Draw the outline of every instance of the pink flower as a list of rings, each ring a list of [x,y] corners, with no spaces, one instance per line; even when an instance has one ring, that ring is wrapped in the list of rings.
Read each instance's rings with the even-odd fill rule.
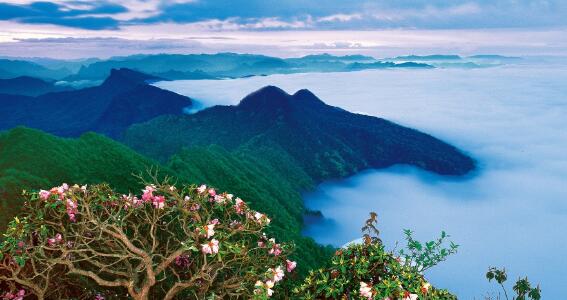
[[[292,272],[296,267],[297,263],[294,261],[286,260],[286,266],[287,272]]]
[[[165,207],[165,197],[163,196],[155,196],[153,199],[153,204],[155,208],[162,209]]]
[[[265,242],[263,241],[258,241],[258,247],[264,247],[265,246]]]
[[[244,214],[246,208],[246,204],[242,199],[238,198],[236,198],[235,201],[235,206],[234,204],[235,209],[238,214]]]
[[[77,207],[76,203],[72,200],[71,199],[67,199],[66,202],[68,207],[72,209],[76,209]]]
[[[216,192],[215,189],[211,188],[208,190],[209,195],[213,197],[216,196]]]
[[[49,196],[52,194],[48,191],[44,190],[40,190],[39,195],[40,199],[44,200],[44,201],[49,199]]]
[[[13,293],[8,292],[1,296],[3,300],[23,300],[26,293],[24,289],[20,289],[16,294],[11,294]]]
[[[96,300],[105,300],[105,297],[100,294],[96,294],[94,298]]]
[[[198,187],[197,190],[199,194],[203,194],[206,191],[207,187],[206,185],[202,185]]]
[[[368,285],[368,284],[364,282],[360,282],[360,286],[359,291],[361,296],[366,298],[368,299],[372,299],[373,296],[372,287]]]
[[[268,253],[273,255],[275,256],[279,256],[282,252],[282,248],[281,250],[280,244],[276,244],[274,243]]]
[[[215,202],[219,203],[220,204],[224,203],[226,199],[226,198],[220,195],[215,195],[213,198]]]
[[[76,221],[76,215],[78,211],[78,207],[76,202],[75,202],[71,199],[67,199],[66,202],[66,207],[67,213],[71,221],[74,222]]]
[[[150,186],[146,186],[144,190],[143,191],[142,200],[145,202],[149,202],[153,200],[153,193],[156,189],[155,186],[151,185]]]
[[[192,211],[196,211],[200,209],[200,205],[196,203],[195,203],[191,205],[190,210]]]
[[[221,222],[216,218],[212,220],[211,219],[210,224],[212,224],[217,225]]]
[[[17,298],[16,296],[15,300],[22,300],[24,297],[26,293],[27,292],[23,289],[20,289],[17,294]]]
[[[47,241],[49,246],[52,247],[56,246],[58,244],[62,241],[62,235],[59,233],[57,233],[54,238],[49,238]]]
[[[219,241],[215,239],[213,239],[209,242],[201,245],[202,249],[201,249],[204,254],[214,254],[218,253],[219,249]]]
[[[77,203],[74,201],[70,199],[66,199],[68,200],[64,202],[67,206],[67,215],[69,215],[69,219],[73,222],[77,221],[76,220],[75,215],[79,212],[77,208]]]
[[[64,192],[68,190],[68,186],[67,184],[63,184],[62,186],[57,187],[53,187],[50,191],[50,193],[54,195],[58,195],[60,200],[62,200],[64,197]]]
[[[276,267],[278,268],[271,268],[268,270],[272,277],[274,282],[278,282],[282,280],[285,275],[283,270],[281,266]]]

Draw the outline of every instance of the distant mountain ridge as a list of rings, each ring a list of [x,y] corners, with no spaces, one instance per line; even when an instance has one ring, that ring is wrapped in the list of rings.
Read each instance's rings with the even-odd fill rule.
[[[454,147],[429,135],[393,123],[379,118],[351,113],[339,108],[327,105],[308,90],[301,90],[291,95],[274,86],[267,86],[247,96],[236,106],[216,106],[191,115],[169,116],[160,116],[148,122],[134,125],[126,131],[124,142],[133,148],[149,156],[163,161],[184,147],[217,144],[227,149],[238,149],[242,147],[253,149],[260,147],[264,143],[274,143],[287,156],[316,181],[348,176],[366,168],[382,168],[397,164],[407,164],[444,175],[462,175],[474,169],[474,161]]]
[[[5,59],[0,59],[0,79],[6,79],[18,77],[23,76],[27,76],[44,79],[60,79],[71,74],[71,71],[64,69],[53,69],[47,68],[37,63],[23,60]]]
[[[82,67],[77,73],[66,78],[66,80],[96,80],[107,76],[110,69],[117,68],[127,68],[173,80],[180,79],[214,79],[232,77],[246,77],[256,75],[283,74],[303,72],[339,72],[352,71],[352,64],[359,64],[356,69],[376,69],[377,65],[372,64],[379,61],[370,56],[356,55],[336,56],[328,54],[310,55],[298,58],[281,58],[262,55],[227,53],[218,53],[216,54],[189,54],[185,55],[175,54],[140,55],[117,57],[102,61],[94,62]],[[380,66],[386,68],[421,67],[432,67],[425,64],[411,66],[391,63]]]
[[[126,69],[113,69],[107,79],[99,86],[70,91],[50,93],[36,97],[9,95],[0,96],[0,130],[22,125],[43,130],[47,132],[62,136],[78,136],[87,131],[95,131],[113,137],[117,137],[129,126],[134,123],[146,121],[163,114],[181,114],[184,108],[191,105],[191,100],[187,97],[149,85],[148,81],[160,80],[160,78]]]
[[[21,76],[16,78],[4,79],[0,79],[0,94],[18,95],[29,96],[37,96],[51,92],[56,92],[68,90],[72,90],[72,87],[62,86],[58,86],[52,82],[46,81],[41,79],[28,76]]]

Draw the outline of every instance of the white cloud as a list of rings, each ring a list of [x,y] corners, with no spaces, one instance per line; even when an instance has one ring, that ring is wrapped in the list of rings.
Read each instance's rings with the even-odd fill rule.
[[[167,23],[131,25],[118,30],[101,30],[97,31],[69,28],[52,25],[23,24],[0,20],[0,43],[0,55],[33,56],[54,56],[69,55],[69,51],[62,51],[48,43],[42,48],[36,42],[34,48],[28,48],[26,43],[20,40],[70,37],[75,38],[116,38],[135,41],[161,40],[162,39],[183,41],[188,39],[201,41],[201,47],[179,48],[175,52],[186,53],[222,51],[249,52],[285,56],[295,56],[327,51],[336,51],[342,54],[361,53],[378,57],[407,54],[458,53],[466,54],[488,52],[513,55],[567,55],[567,29],[547,30],[400,30],[367,30],[363,31],[345,30],[317,30],[307,18],[296,23],[290,22],[279,23],[282,20],[256,20],[241,24],[242,20],[212,20],[188,24]],[[86,44],[82,47],[78,42],[72,57],[82,57],[94,54],[94,44]],[[281,29],[277,31],[250,30],[255,28],[267,28],[271,26],[286,26],[292,30]],[[99,47],[97,56],[107,57],[114,49]],[[164,52],[173,52],[173,50],[163,48]],[[306,26],[306,30],[301,30],[298,26]],[[131,54],[137,52],[133,47]],[[247,26],[249,30],[242,30]]]
[[[391,21],[397,21],[415,18],[423,19],[430,18],[437,18],[459,16],[472,15],[481,13],[482,9],[478,4],[470,2],[468,3],[445,7],[440,7],[429,5],[422,9],[405,9],[401,10],[381,9],[370,14],[378,20]]]
[[[321,17],[316,20],[319,22],[348,22],[354,20],[359,20],[363,18],[364,17],[360,14],[333,14],[335,15],[324,16],[326,17]]]

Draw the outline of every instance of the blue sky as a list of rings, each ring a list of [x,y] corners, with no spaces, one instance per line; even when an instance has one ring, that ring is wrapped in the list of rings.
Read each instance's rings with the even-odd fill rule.
[[[409,50],[426,52],[446,49],[452,43],[461,43],[457,50],[461,52],[491,50],[488,42],[492,37],[494,50],[524,52],[532,54],[552,54],[563,53],[566,47],[562,37],[567,27],[567,0],[457,0],[451,1],[429,0],[408,0],[380,1],[358,0],[343,1],[337,0],[314,1],[300,0],[107,0],[102,1],[66,0],[46,1],[0,0],[0,25],[6,30],[0,34],[0,55],[11,55],[27,48],[33,56],[40,46],[56,48],[63,44],[78,55],[94,55],[97,41],[123,43],[141,52],[156,51],[171,42],[177,51],[192,52],[209,52],[219,50],[254,52],[272,52],[283,55],[314,51],[318,48],[356,52],[356,48],[362,52],[397,49],[402,50],[404,44],[396,40],[402,39]],[[101,57],[125,52],[99,49]],[[286,50],[284,45],[291,35],[297,37]],[[419,45],[425,37],[431,47]],[[162,52],[172,51],[169,45]],[[469,38],[465,41],[459,40],[464,36]],[[392,31],[400,34],[392,37]]]

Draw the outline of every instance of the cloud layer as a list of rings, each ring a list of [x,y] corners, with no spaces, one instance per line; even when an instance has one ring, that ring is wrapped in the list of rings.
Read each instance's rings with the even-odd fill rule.
[[[178,24],[205,23],[214,24],[218,30],[273,30],[294,28],[309,29],[351,29],[418,28],[422,29],[489,28],[511,28],[562,27],[567,25],[567,2],[559,0],[532,0],[520,1],[500,0],[492,1],[486,0],[426,1],[422,0],[384,1],[355,0],[351,1],[329,0],[323,4],[317,1],[301,0],[129,0],[122,1],[112,0],[58,0],[47,2],[15,0],[0,2],[0,19],[29,24],[50,24],[62,26],[95,30],[108,29],[117,29],[136,24],[174,23]]]
[[[541,285],[544,299],[562,299],[564,294],[564,280],[567,276],[567,261],[563,257],[567,249],[567,240],[563,238],[567,222],[567,155],[564,150],[567,145],[567,87],[564,83],[567,73],[567,63],[557,61],[549,65],[530,64],[471,70],[445,69],[423,70],[386,70],[343,73],[276,75],[235,80],[162,82],[160,86],[180,92],[208,104],[234,104],[246,94],[262,86],[270,84],[280,86],[290,93],[306,87],[326,102],[349,110],[383,117],[424,131],[446,140],[471,153],[480,163],[481,172],[476,177],[463,181],[450,180],[411,169],[401,168],[365,174],[343,182],[324,185],[317,193],[307,196],[308,205],[321,210],[331,221],[309,229],[309,233],[322,242],[330,242],[338,245],[358,237],[361,224],[370,210],[378,211],[382,238],[392,248],[395,241],[403,242],[402,228],[414,229],[419,240],[432,239],[445,229],[461,247],[459,253],[428,274],[433,283],[456,292],[460,299],[483,299],[486,292],[497,291],[497,286],[485,280],[484,275],[489,266],[507,267],[510,280],[524,276]]]
[[[544,54],[567,55],[565,43],[567,28],[567,2],[562,0],[458,0],[452,1],[430,0],[377,1],[363,0],[327,0],[323,5],[320,1],[300,0],[71,0],[38,1],[34,0],[0,0],[0,55],[37,56],[35,52],[44,38],[40,56],[72,57],[125,55],[129,54],[166,52],[189,53],[221,51],[246,52],[290,56],[319,52],[361,53],[382,56],[397,54],[447,52],[471,53],[475,51],[503,50],[503,54]],[[59,50],[60,43],[53,43],[54,39],[74,39],[65,41],[75,51]],[[114,39],[118,47],[108,47],[108,40],[95,50],[98,39]],[[127,45],[136,45],[139,41],[140,47],[132,47],[130,52],[119,44],[123,39]],[[173,41],[174,47],[158,48],[164,40]],[[223,41],[210,37],[221,37]],[[33,45],[27,42],[34,39]]]

